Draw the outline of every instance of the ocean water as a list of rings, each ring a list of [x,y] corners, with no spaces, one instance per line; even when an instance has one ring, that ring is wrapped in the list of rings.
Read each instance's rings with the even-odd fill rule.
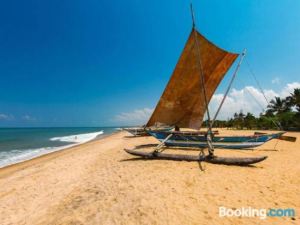
[[[0,168],[5,166],[30,159],[34,158],[41,155],[60,150],[73,146],[84,143],[94,139],[99,138],[117,131],[118,128],[97,127],[95,128],[0,128]]]

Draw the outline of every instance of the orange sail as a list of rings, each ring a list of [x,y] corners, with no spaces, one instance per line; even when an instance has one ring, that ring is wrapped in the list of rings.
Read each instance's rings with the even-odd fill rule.
[[[203,75],[207,101],[209,102],[217,87],[230,67],[238,56],[238,54],[231,53],[221,49],[209,41],[197,31],[193,29],[190,35],[173,73],[152,115],[147,124],[147,126],[152,126],[157,123],[161,123],[169,125],[175,125],[182,128],[200,129],[206,109],[205,100],[201,80],[201,73]],[[199,49],[197,47],[195,38],[197,38]],[[201,63],[202,73],[199,64],[199,57]]]

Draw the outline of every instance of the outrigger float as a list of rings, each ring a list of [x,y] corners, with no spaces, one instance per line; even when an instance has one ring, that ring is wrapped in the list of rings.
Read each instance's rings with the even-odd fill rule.
[[[150,127],[157,123],[167,124],[176,127],[175,131],[158,131],[145,129],[149,134],[158,139],[161,143],[158,145],[146,145],[138,146],[132,149],[123,149],[128,153],[132,155],[148,159],[182,160],[187,161],[201,161],[218,164],[235,165],[248,165],[257,163],[265,160],[268,156],[248,157],[219,157],[214,154],[214,148],[238,149],[253,148],[273,139],[282,137],[285,132],[280,132],[273,134],[255,134],[251,136],[219,136],[213,132],[212,127],[228,94],[245,55],[245,49],[242,54],[237,54],[226,51],[218,47],[208,40],[196,30],[193,10],[191,5],[192,18],[193,22],[192,30],[177,64],[169,81],[155,109],[146,126]],[[218,86],[227,72],[239,55],[240,59],[234,71],[228,87],[215,115],[212,120],[208,108],[208,104]],[[165,148],[178,147],[196,148],[200,151],[199,155],[174,154],[164,153]],[[207,131],[186,132],[180,131],[180,128],[190,128],[196,130],[200,130],[203,120],[205,112],[207,116]],[[204,154],[203,148],[208,148],[208,155]],[[145,150],[151,148],[151,152]]]
[[[249,157],[220,157],[213,155],[205,155],[203,154],[199,155],[195,155],[177,154],[163,153],[159,151],[155,151],[149,152],[144,149],[150,148],[154,148],[158,146],[155,144],[149,144],[147,145],[143,145],[137,146],[132,149],[124,149],[126,152],[132,155],[142,157],[148,159],[160,159],[165,160],[184,161],[188,161],[207,162],[215,164],[234,165],[245,166],[263,161],[267,158],[267,156]],[[144,151],[139,150],[143,148]]]

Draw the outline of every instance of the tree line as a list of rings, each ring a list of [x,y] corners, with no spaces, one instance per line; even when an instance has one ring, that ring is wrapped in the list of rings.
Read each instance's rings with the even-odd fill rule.
[[[235,129],[252,129],[269,130],[273,129],[290,130],[300,130],[300,88],[296,88],[288,97],[284,98],[276,97],[270,101],[264,113],[261,113],[257,118],[250,112],[244,113],[243,111],[237,112],[233,115],[233,117],[227,120],[216,120],[213,127],[218,127],[220,128],[225,127]],[[204,122],[204,126],[208,123]]]

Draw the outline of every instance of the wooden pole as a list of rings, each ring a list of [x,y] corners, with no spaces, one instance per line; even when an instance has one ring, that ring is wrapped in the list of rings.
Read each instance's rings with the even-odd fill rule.
[[[173,133],[170,134],[158,145],[157,146],[154,150],[153,152],[157,152],[161,149],[160,148],[164,146],[165,142],[169,140],[173,135]]]
[[[218,115],[227,96],[230,90],[234,80],[237,74],[237,72],[238,72],[243,60],[246,54],[246,50],[245,48],[242,54],[239,62],[234,72],[228,87],[222,100],[218,108],[216,113],[215,114],[211,124],[212,128]]]
[[[190,5],[191,13],[192,17],[193,29],[195,28],[195,20],[193,8],[192,3]]]
[[[212,143],[212,129],[209,110],[208,107],[208,102],[206,93],[205,82],[204,77],[202,64],[201,60],[200,47],[198,41],[197,35],[195,27],[195,20],[193,8],[191,3],[191,11],[193,23],[193,34],[194,32],[195,43],[197,48],[198,62],[199,66],[202,90],[203,90],[204,99],[206,110],[208,122],[207,123],[208,130],[207,135],[207,140],[209,155],[212,156],[213,156],[214,152],[214,147]]]

